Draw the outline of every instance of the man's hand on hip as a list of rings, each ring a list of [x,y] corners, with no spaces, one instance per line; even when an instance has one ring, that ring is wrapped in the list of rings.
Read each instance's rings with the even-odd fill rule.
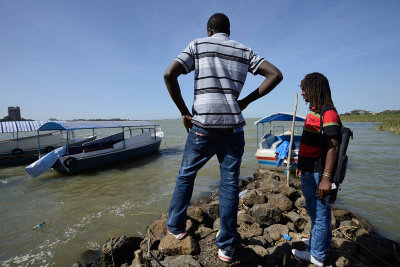
[[[188,115],[182,115],[182,121],[188,133],[189,133],[189,131],[192,127],[193,126],[192,121],[192,116]]]

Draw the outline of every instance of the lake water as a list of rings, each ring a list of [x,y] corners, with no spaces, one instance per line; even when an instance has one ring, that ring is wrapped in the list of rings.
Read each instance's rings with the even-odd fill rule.
[[[38,178],[31,179],[21,167],[0,168],[0,264],[4,266],[27,265],[70,266],[87,249],[100,249],[102,245],[109,237],[141,235],[145,233],[146,226],[168,209],[181,160],[186,134],[180,120],[155,121],[166,131],[160,153],[120,164],[105,170],[74,176],[65,176],[49,171]],[[335,205],[346,208],[364,217],[377,227],[379,232],[390,239],[400,242],[400,197],[398,193],[400,188],[400,135],[375,130],[376,123],[344,123],[354,131],[355,138],[351,142],[348,152],[350,159],[347,175]],[[199,173],[196,181],[193,199],[201,195],[208,195],[218,190],[219,169],[217,159],[213,158]],[[254,119],[248,119],[245,129],[246,145],[241,168],[241,176],[251,176],[258,167],[254,156],[256,148],[256,129],[253,125]],[[43,221],[47,223],[38,231],[32,231],[32,227]]]

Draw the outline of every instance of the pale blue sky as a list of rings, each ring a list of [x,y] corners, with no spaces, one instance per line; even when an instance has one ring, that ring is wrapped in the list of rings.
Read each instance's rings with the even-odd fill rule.
[[[284,76],[283,82],[267,96],[251,104],[244,112],[245,117],[260,117],[278,111],[293,111],[294,94],[299,91],[298,85],[306,73],[317,71],[323,73],[329,78],[335,104],[340,113],[356,109],[379,111],[387,109],[399,109],[400,59],[400,1],[126,1],[65,1],[27,1],[1,0],[0,5],[0,118],[6,115],[8,106],[21,106],[22,117],[36,119],[112,118],[149,119],[178,118],[180,114],[170,98],[163,81],[163,73],[172,60],[194,39],[206,35],[206,23],[210,15],[217,12],[224,12],[231,19],[231,38],[248,46],[279,68]],[[193,73],[180,78],[182,93],[190,109],[193,101]],[[249,74],[240,99],[259,86],[263,78]],[[307,107],[299,95],[299,113],[306,114]]]

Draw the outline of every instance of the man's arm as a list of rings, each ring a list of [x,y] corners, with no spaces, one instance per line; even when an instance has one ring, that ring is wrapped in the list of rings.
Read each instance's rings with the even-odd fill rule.
[[[192,125],[191,120],[192,116],[187,107],[182,97],[180,87],[177,79],[179,75],[186,73],[186,71],[182,65],[178,62],[174,60],[167,69],[164,75],[164,80],[167,87],[169,93],[171,97],[181,113],[183,123],[188,133]]]
[[[325,166],[323,171],[321,180],[319,184],[319,194],[320,198],[324,199],[326,195],[330,193],[331,189],[331,179],[334,174],[334,170],[336,163],[337,156],[339,151],[339,142],[337,136],[332,136],[334,137],[327,137],[328,149],[326,156]]]
[[[279,69],[267,61],[265,59],[261,64],[255,74],[259,74],[267,78],[262,82],[259,88],[258,88],[244,98],[238,101],[239,106],[242,111],[252,102],[258,99],[272,91],[283,79],[283,76]]]

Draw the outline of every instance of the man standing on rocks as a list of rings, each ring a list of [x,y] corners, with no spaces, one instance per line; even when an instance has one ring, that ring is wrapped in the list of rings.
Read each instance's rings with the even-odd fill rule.
[[[221,175],[219,197],[219,210],[221,227],[216,239],[216,244],[218,248],[218,255],[221,260],[228,262],[232,260],[233,251],[238,241],[237,226],[238,198],[239,190],[238,184],[241,160],[244,148],[244,137],[243,128],[245,121],[241,113],[250,103],[267,94],[277,86],[283,78],[281,72],[273,65],[253,52],[250,48],[230,39],[230,22],[227,16],[221,13],[216,13],[209,18],[207,25],[207,37],[196,39],[189,44],[177,58],[173,61],[164,74],[165,83],[171,96],[181,113],[183,123],[188,133],[181,166],[178,175],[175,189],[170,206],[167,224],[168,231],[178,239],[183,239],[186,235],[186,211],[192,195],[194,182],[197,172],[212,156],[216,155],[220,164]],[[192,114],[188,109],[182,97],[177,77],[195,70],[194,99]],[[266,77],[260,86],[245,98],[238,100],[239,95],[245,82],[247,72],[261,75]]]
[[[311,228],[310,239],[304,239],[303,242],[307,244],[309,248],[307,251],[292,250],[293,255],[301,259],[306,260],[318,266],[323,266],[326,257],[326,253],[330,248],[332,236],[331,221],[331,209],[329,201],[325,200],[326,196],[330,194],[331,190],[331,179],[335,173],[336,163],[339,150],[339,146],[341,135],[341,125],[339,117],[332,100],[330,88],[328,80],[323,74],[317,73],[310,73],[305,76],[300,85],[302,91],[302,95],[305,101],[310,104],[310,111],[306,118],[299,149],[297,176],[301,177],[302,189],[306,202],[306,209],[312,223]]]

